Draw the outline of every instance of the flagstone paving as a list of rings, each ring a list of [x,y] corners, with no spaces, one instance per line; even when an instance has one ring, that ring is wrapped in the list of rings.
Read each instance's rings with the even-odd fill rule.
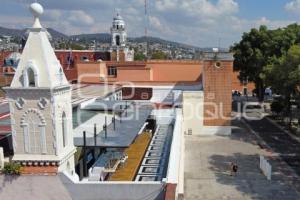
[[[258,138],[245,128],[241,122],[236,121],[234,124],[236,126],[231,137],[222,137],[218,136],[208,137],[186,136],[185,147],[185,191],[184,195],[186,200],[195,200],[199,199],[208,200],[218,200],[222,199],[235,200],[295,200],[300,199],[300,196],[296,189],[292,180],[300,180],[298,176],[291,172],[290,177],[283,170],[290,170],[288,165],[270,151],[263,149],[258,145],[259,141]],[[269,182],[259,169],[259,155],[264,155],[271,162],[273,169],[272,180]],[[238,171],[237,175],[233,177],[229,175],[229,166],[232,161],[238,163]]]

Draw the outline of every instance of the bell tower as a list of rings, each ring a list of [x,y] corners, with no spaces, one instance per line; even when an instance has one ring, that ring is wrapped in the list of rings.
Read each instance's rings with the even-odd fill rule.
[[[114,18],[113,17],[113,21],[111,29],[111,46],[110,50],[111,54],[111,60],[118,61],[133,61],[134,54],[134,50],[129,50],[127,46],[127,35],[126,31],[125,22],[119,12],[116,12],[116,14]]]
[[[126,45],[127,35],[125,27],[125,23],[123,19],[120,15],[118,11],[113,19],[113,23],[111,29],[111,38],[112,36],[111,42],[111,46],[113,49],[120,48],[124,48]]]
[[[54,173],[67,171],[71,174],[75,173],[74,166],[74,158],[75,148],[73,142],[72,112],[71,97],[71,86],[67,80],[60,64],[48,39],[47,31],[42,26],[39,19],[43,12],[43,7],[37,3],[30,4],[30,10],[34,18],[34,24],[29,30],[29,35],[21,57],[19,62],[18,67],[10,87],[5,88],[9,102],[14,152],[13,161],[19,163],[24,166],[24,173]]]

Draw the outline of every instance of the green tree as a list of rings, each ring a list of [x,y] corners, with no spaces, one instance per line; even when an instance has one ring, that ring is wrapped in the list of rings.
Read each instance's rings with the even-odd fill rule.
[[[160,51],[157,51],[153,52],[153,53],[151,57],[151,59],[163,60],[168,58],[167,54],[163,53],[165,52]]]
[[[240,77],[239,75],[240,80],[247,80],[255,83],[257,91],[257,95],[261,101],[263,99],[264,87],[264,67],[268,65],[269,60],[272,56],[272,42],[271,33],[266,26],[262,26],[258,29],[253,29],[248,33],[244,33],[240,42],[236,44],[231,48],[234,53],[234,59],[235,57],[234,66],[235,70],[240,70]]]
[[[68,48],[72,49],[73,50],[83,50],[86,49],[82,46],[78,44],[74,43],[70,43],[68,46]]]
[[[286,114],[290,117],[291,109],[291,99],[299,96],[300,74],[300,45],[293,45],[284,56],[283,56],[274,64],[268,66],[268,70],[266,70],[266,82],[272,86],[273,91],[282,95],[283,95]]]
[[[289,49],[294,45],[300,43],[300,26],[297,24],[292,24],[284,28],[281,28],[273,30],[268,30],[266,26],[262,26],[258,29],[253,29],[248,33],[244,33],[241,41],[233,46],[232,50],[234,53],[235,60],[234,64],[235,70],[239,70],[240,74],[239,78],[242,80],[247,80],[255,82],[257,93],[261,101],[263,98],[263,94],[265,86],[270,86],[267,82],[271,79],[270,74],[274,65],[278,65],[282,61],[282,57],[287,55]]]
[[[64,42],[59,43],[58,48],[61,49],[70,49],[77,50],[81,50],[88,49],[86,48],[81,45],[76,43],[68,42],[62,41]]]
[[[137,61],[142,61],[146,60],[146,56],[142,53],[140,52],[136,52],[134,56],[134,60]]]

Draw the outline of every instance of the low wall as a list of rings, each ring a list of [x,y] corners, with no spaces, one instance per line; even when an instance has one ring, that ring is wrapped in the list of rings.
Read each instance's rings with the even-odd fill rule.
[[[167,175],[167,181],[168,185],[167,190],[167,197],[169,197],[165,199],[172,199],[174,196],[176,200],[178,197],[183,195],[184,181],[184,174],[183,176],[184,170],[184,137],[182,128],[182,122],[183,118],[181,109],[176,109],[176,123],[175,121],[173,136],[171,149],[170,154],[168,170]]]
[[[210,136],[214,135],[225,136],[230,136],[232,131],[232,127],[230,126],[205,126],[202,128],[202,132],[201,135],[204,136]]]
[[[70,194],[73,200],[121,200],[119,199],[126,200],[138,199],[157,200],[163,200],[165,197],[165,184],[160,182],[75,182],[69,178],[66,174],[60,174],[60,178],[62,182]]]

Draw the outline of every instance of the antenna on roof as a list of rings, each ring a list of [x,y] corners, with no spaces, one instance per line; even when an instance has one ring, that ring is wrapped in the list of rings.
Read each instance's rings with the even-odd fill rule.
[[[145,55],[146,53],[145,57],[146,55],[146,60],[148,60],[149,43],[148,40],[148,9],[147,0],[143,1],[146,3],[144,3],[145,9],[145,31],[146,47],[146,51]]]

